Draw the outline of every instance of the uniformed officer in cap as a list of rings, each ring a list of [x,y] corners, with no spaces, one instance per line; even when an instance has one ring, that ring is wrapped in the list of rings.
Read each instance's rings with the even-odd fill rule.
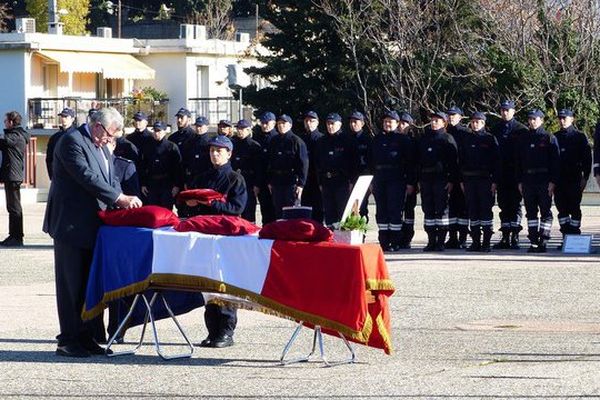
[[[209,126],[209,120],[205,117],[201,116],[195,119],[194,125],[195,133],[186,143],[182,152],[182,164],[184,172],[184,185],[188,187],[196,176],[211,168],[212,164],[210,160],[209,149],[208,143],[210,139],[208,132]]]
[[[187,201],[187,205],[190,209],[191,215],[240,215],[246,206],[247,192],[245,180],[241,174],[233,170],[230,161],[232,155],[233,145],[230,139],[223,135],[218,135],[209,141],[212,168],[197,176],[190,188],[197,188],[212,189],[227,196],[225,202],[214,200],[210,202],[201,203],[196,200]],[[221,306],[210,303],[205,306],[204,320],[208,331],[208,336],[200,343],[200,347],[222,348],[234,345],[233,337],[237,322],[237,309],[232,306]]]
[[[501,103],[500,109],[501,121],[493,127],[491,132],[498,141],[501,159],[501,174],[498,180],[497,199],[498,205],[500,209],[501,230],[502,236],[500,241],[494,245],[494,249],[519,249],[519,232],[522,230],[521,221],[522,214],[521,209],[521,201],[522,197],[519,191],[517,179],[515,174],[516,168],[515,158],[517,141],[520,136],[527,132],[527,128],[514,118],[515,110],[515,102],[506,100]]]
[[[144,142],[152,138],[152,132],[148,128],[148,119],[147,115],[143,112],[139,111],[134,114],[133,119],[134,131],[126,136],[127,139],[137,147],[137,149],[141,149]]]
[[[485,130],[486,116],[483,112],[475,112],[471,117],[471,132],[463,139],[462,144],[459,148],[459,163],[461,175],[461,187],[465,194],[469,220],[472,242],[467,251],[480,251],[487,252],[491,251],[490,242],[493,232],[493,208],[498,178],[501,166],[499,148],[496,138]],[[483,241],[480,240],[483,232]]]
[[[260,116],[260,124],[256,126],[253,132],[253,139],[257,141],[261,146],[261,154],[260,167],[256,181],[257,198],[260,205],[261,215],[263,225],[267,223],[275,221],[275,213],[271,193],[268,187],[267,170],[269,157],[268,156],[269,143],[278,133],[275,128],[276,124],[276,116],[271,112],[267,111]]]
[[[446,234],[449,228],[448,207],[448,198],[454,184],[458,179],[457,154],[457,147],[454,140],[446,131],[448,116],[442,112],[431,113],[431,123],[419,140],[417,149],[419,168],[418,172],[425,229],[428,237],[428,243],[423,251],[443,251]]]
[[[350,195],[352,185],[356,182],[360,158],[359,160],[356,138],[342,134],[342,117],[336,113],[331,113],[327,115],[326,124],[327,134],[318,139],[314,149],[315,153],[314,157],[318,180],[323,201],[324,215],[326,225],[332,227],[340,222],[345,207]]]
[[[396,111],[389,111],[384,114],[382,122],[382,132],[374,137],[371,150],[371,169],[374,175],[373,182],[373,190],[376,206],[376,220],[378,228],[378,237],[380,245],[384,251],[397,251],[400,247],[401,242],[402,216],[404,207],[405,195],[414,192],[415,172],[415,150],[413,142],[407,135],[403,135],[398,132],[398,126],[400,118]]]
[[[592,157],[590,145],[585,134],[575,129],[573,111],[569,109],[561,109],[558,114],[560,130],[555,133],[560,152],[560,177],[555,190],[555,203],[558,210],[558,218],[562,235],[570,234],[580,234],[582,212],[580,207],[583,193],[591,172]]]
[[[517,145],[517,176],[520,191],[523,196],[528,224],[528,238],[531,244],[527,252],[545,252],[547,242],[550,237],[553,216],[551,211],[552,199],[556,185],[560,176],[560,165],[558,144],[556,138],[547,133],[543,127],[544,113],[537,109],[528,112],[528,120],[529,130],[519,138]],[[538,208],[540,215],[538,219]]]
[[[176,114],[175,114],[178,130],[169,135],[168,140],[176,144],[180,152],[184,151],[183,147],[184,147],[186,142],[193,137],[195,133],[195,129],[190,125],[192,124],[191,113],[188,109],[184,108],[180,108]]]
[[[231,139],[234,135],[233,125],[231,121],[227,120],[220,120],[217,126],[217,134],[219,135],[223,135]]]
[[[268,149],[267,181],[272,195],[275,214],[277,219],[281,218],[283,207],[296,205],[300,201],[303,189],[306,183],[308,171],[308,155],[305,143],[297,136],[292,131],[292,118],[285,113],[277,118],[277,127],[279,134],[271,139]]]
[[[469,223],[465,195],[460,186],[455,181],[452,190],[450,193],[448,204],[450,225],[449,228],[449,238],[445,245],[446,249],[459,249],[466,248],[466,241],[469,228]],[[458,149],[462,146],[462,143],[469,133],[469,129],[461,123],[463,116],[463,112],[458,106],[453,106],[447,110],[449,122],[447,128],[447,132],[453,137]]]
[[[319,120],[318,114],[314,111],[309,111],[304,114],[304,131],[298,136],[303,140],[306,145],[309,159],[308,175],[306,184],[303,190],[301,201],[302,205],[312,207],[312,218],[319,222],[323,222],[323,208],[322,197],[318,182],[315,159],[315,148],[317,141],[324,135],[318,130]]]
[[[370,157],[373,134],[365,129],[365,118],[364,114],[358,111],[354,111],[349,118],[349,127],[348,131],[350,135],[355,138],[357,145],[359,160],[359,166],[358,175],[371,175],[369,156]],[[360,214],[368,218],[368,206],[371,190],[368,190],[360,207]]]
[[[46,163],[48,175],[51,180],[53,177],[53,170],[52,166],[55,146],[63,135],[71,133],[77,130],[76,121],[76,111],[70,108],[65,108],[58,114],[59,118],[59,131],[53,134],[50,138],[48,142],[46,154]]]
[[[407,191],[404,206],[404,211],[401,232],[401,239],[398,247],[401,249],[409,249],[414,235],[414,231],[415,209],[417,200],[418,186],[416,180],[416,172],[414,176],[415,181],[410,184],[415,188],[411,192]],[[398,129],[399,133],[406,136],[411,141],[411,147],[416,148],[416,141],[413,129],[414,118],[407,112],[401,112],[399,116],[400,118]]]
[[[181,168],[181,157],[179,149],[174,142],[165,139],[166,131],[166,125],[158,120],[153,125],[153,139],[146,142],[143,146],[140,163],[141,165],[140,176],[141,190],[143,194],[147,199],[147,204],[161,206],[168,209],[172,209],[175,202],[175,198],[179,192],[183,184],[183,174]]]
[[[256,220],[256,214],[257,194],[259,191],[258,175],[260,174],[262,149],[259,143],[252,138],[251,133],[252,124],[248,121],[242,118],[236,125],[237,134],[233,139],[233,153],[231,161],[232,168],[244,177],[248,191],[246,206],[242,213],[242,217],[247,220],[254,223]]]

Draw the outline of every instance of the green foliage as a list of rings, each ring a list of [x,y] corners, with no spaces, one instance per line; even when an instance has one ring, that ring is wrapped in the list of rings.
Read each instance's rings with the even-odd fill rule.
[[[364,235],[368,229],[367,223],[367,219],[365,216],[361,216],[355,213],[350,214],[341,224],[340,229],[348,231],[356,230],[361,231]]]
[[[90,0],[59,0],[57,3],[58,10],[66,10],[66,15],[59,15],[59,19],[64,25],[63,32],[68,35],[83,35],[87,33],[86,26],[89,21],[88,18],[90,6]],[[26,4],[26,9],[30,16],[36,19],[36,30],[39,32],[47,32],[49,19],[48,12],[48,0],[25,0]]]

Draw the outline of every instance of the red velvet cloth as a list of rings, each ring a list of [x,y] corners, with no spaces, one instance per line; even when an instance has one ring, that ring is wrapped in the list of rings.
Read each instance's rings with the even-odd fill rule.
[[[184,202],[187,200],[192,200],[207,201],[209,202],[213,200],[224,202],[226,201],[226,195],[223,194],[211,189],[191,189],[183,191],[178,194],[177,199],[180,202]]]
[[[198,232],[207,234],[211,234],[231,236],[237,236],[255,233],[261,228],[240,217],[227,215],[200,215],[185,220],[179,223],[174,229],[180,232]]]
[[[156,228],[173,225],[178,225],[180,222],[179,218],[172,211],[162,207],[151,205],[128,209],[106,210],[97,212],[104,225]]]
[[[263,226],[259,233],[259,238],[290,241],[313,242],[325,241],[329,242],[333,241],[333,232],[320,223],[310,219],[291,219],[272,222]]]

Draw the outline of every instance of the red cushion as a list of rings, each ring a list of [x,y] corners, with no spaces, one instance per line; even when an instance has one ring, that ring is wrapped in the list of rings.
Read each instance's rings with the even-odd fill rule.
[[[235,236],[250,234],[257,232],[260,228],[248,221],[238,216],[224,215],[200,215],[181,221],[174,229],[180,232],[198,232],[208,234]]]
[[[208,201],[216,200],[224,202],[226,201],[226,195],[223,194],[211,189],[191,189],[180,192],[177,197],[177,201],[184,202],[187,200],[191,200]]]
[[[162,207],[151,205],[138,208],[100,211],[97,213],[105,225],[122,226],[129,226],[155,228],[172,225],[177,225],[180,221],[178,217],[172,211]]]
[[[333,232],[320,223],[310,219],[291,219],[272,222],[264,226],[259,233],[260,238],[279,240],[312,242],[327,241],[329,242],[333,240]]]

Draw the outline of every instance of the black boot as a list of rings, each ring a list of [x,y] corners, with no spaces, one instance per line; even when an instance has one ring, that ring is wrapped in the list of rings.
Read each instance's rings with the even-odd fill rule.
[[[470,246],[467,249],[468,252],[476,252],[480,250],[481,246],[481,231],[479,226],[475,227],[471,227],[471,234],[472,242]]]
[[[388,230],[379,230],[378,234],[378,238],[380,246],[384,252],[389,251],[390,249],[390,231]]]
[[[514,231],[511,233],[510,240],[510,249],[517,250],[521,249],[520,248],[519,241],[519,233],[518,231]]]
[[[390,250],[388,251],[395,252],[401,249],[402,236],[402,232],[400,231],[390,231]]]
[[[446,233],[447,233],[446,229],[442,228],[437,228],[437,234],[436,243],[433,251],[437,251],[441,252],[445,250],[444,241],[445,243]]]
[[[493,231],[490,229],[485,229],[483,233],[483,241],[481,247],[481,251],[484,252],[490,252],[491,250],[490,243]]]
[[[436,234],[435,230],[431,230],[426,232],[428,237],[428,242],[426,246],[423,249],[424,252],[431,252],[435,250],[436,244]]]
[[[411,242],[414,236],[414,228],[410,227],[410,228],[403,226],[403,228],[401,232],[401,238],[399,248],[402,249],[410,249],[411,247]]]
[[[509,249],[510,247],[510,235],[508,231],[504,230],[502,232],[502,236],[501,240],[497,243],[493,245],[494,250],[495,249]]]
[[[458,231],[453,228],[449,232],[449,238],[447,242],[445,244],[445,248],[450,249],[459,249]]]
[[[546,240],[542,238],[541,238],[537,247],[537,253],[545,253],[547,250]]]
[[[468,232],[468,228],[464,226],[461,226],[459,233],[458,244],[458,248],[461,249],[466,249],[467,247],[466,243],[467,241]]]

